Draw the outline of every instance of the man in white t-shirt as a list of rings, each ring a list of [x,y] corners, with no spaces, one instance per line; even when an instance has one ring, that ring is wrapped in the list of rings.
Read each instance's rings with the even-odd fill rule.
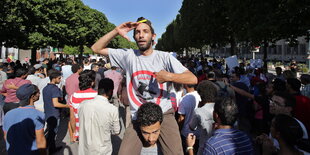
[[[127,90],[131,109],[133,124],[135,124],[137,110],[143,103],[152,102],[158,104],[162,109],[165,118],[162,124],[162,135],[161,133],[159,139],[164,154],[183,154],[180,135],[178,131],[178,127],[174,117],[174,111],[170,99],[170,93],[172,82],[184,84],[197,84],[197,78],[175,58],[170,53],[154,50],[152,49],[156,35],[150,21],[142,17],[141,17],[135,22],[127,22],[120,25],[97,41],[92,47],[94,52],[105,56],[109,56],[112,66],[116,66],[121,68],[126,71]],[[141,150],[142,144],[138,136],[131,131],[135,131],[132,124],[126,129],[119,153],[120,155],[127,154],[139,154]],[[127,33],[132,30],[134,30],[134,37],[139,50],[125,49],[112,49],[107,47],[110,41],[118,35],[128,39]],[[132,134],[127,134],[129,132]]]
[[[178,118],[178,123],[181,130],[181,134],[183,149],[184,153],[186,152],[185,147],[186,149],[186,138],[188,134],[194,132],[190,130],[189,125],[189,124],[192,119],[194,114],[194,110],[198,107],[198,105],[201,100],[200,96],[196,90],[195,89],[195,85],[184,85],[185,88],[187,93],[181,99],[178,110],[179,117]],[[194,133],[197,136],[195,137],[199,137],[199,132],[197,129]]]

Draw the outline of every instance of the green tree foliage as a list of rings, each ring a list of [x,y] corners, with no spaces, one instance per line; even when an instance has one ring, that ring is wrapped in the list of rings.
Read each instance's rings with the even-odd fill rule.
[[[208,45],[213,48],[225,46],[229,44],[231,45],[231,54],[235,54],[236,44],[243,44],[247,46],[257,46],[262,45],[266,48],[268,44],[280,39],[287,39],[292,45],[296,44],[296,38],[299,36],[307,35],[307,32],[310,28],[310,1],[306,0],[259,0],[261,1],[246,0],[183,0],[182,6],[175,20],[166,27],[166,31],[160,38],[156,47],[157,49],[175,51],[186,48],[191,48],[191,47],[200,49],[206,45]],[[265,49],[265,60],[267,57],[267,53]]]

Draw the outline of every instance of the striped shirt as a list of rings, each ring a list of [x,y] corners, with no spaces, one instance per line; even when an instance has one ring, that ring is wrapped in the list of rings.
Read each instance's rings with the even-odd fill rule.
[[[214,132],[214,133],[212,137],[206,141],[203,154],[206,155],[229,155],[234,154],[243,155],[249,155],[253,154],[253,148],[252,143],[249,137],[243,132],[236,129],[219,129]]]
[[[97,91],[96,91],[91,88],[84,90],[80,90],[73,93],[70,99],[69,105],[73,108],[74,114],[76,125],[75,133],[75,137],[78,138],[79,134],[78,135],[79,129],[79,125],[78,110],[81,102],[85,100],[89,100],[95,98],[93,97],[97,96]]]

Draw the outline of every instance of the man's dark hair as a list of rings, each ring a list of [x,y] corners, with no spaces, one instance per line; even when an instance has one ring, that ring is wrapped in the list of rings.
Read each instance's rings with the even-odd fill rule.
[[[155,32],[152,26],[152,25],[151,21],[143,17],[139,17],[137,20],[137,22],[144,20],[147,20],[145,22],[141,22],[147,24],[150,28],[151,29],[151,33],[154,34]],[[136,29],[135,28],[133,33],[135,36],[135,33]]]
[[[236,104],[232,98],[226,97],[227,98],[216,100],[215,103],[214,108],[214,112],[218,115],[221,121],[221,125],[226,125],[233,126],[238,117],[238,108]]]
[[[272,83],[273,85],[273,90],[276,91],[286,91],[286,85],[285,81],[284,81],[280,79],[276,78],[277,79],[274,79]]]
[[[210,78],[215,78],[216,76],[215,77],[215,72],[211,71],[209,73],[208,71],[207,77]]]
[[[101,95],[106,94],[110,91],[112,90],[112,92],[114,88],[114,84],[112,80],[108,78],[103,78],[105,79],[101,79],[98,86],[98,95]]]
[[[285,107],[290,107],[294,108],[296,104],[296,98],[291,94],[287,92],[281,91],[277,91],[279,92],[276,92],[272,95],[277,96],[283,98],[285,102]]]
[[[197,88],[197,92],[198,92],[200,96],[202,101],[201,101],[202,103],[215,102],[215,100],[217,96],[217,90],[213,83],[211,81],[205,80],[201,82],[200,82]]]
[[[154,103],[149,102],[141,105],[137,112],[137,122],[139,125],[139,126],[143,127],[152,125],[158,122],[162,123],[163,119],[163,114],[162,110],[160,106]]]
[[[73,64],[73,60],[69,58],[67,60],[66,58],[65,64],[68,65],[72,65]]]
[[[303,82],[303,84],[309,84],[310,82],[310,75],[308,74],[302,74],[300,77],[301,82]]]
[[[28,101],[23,102],[25,101],[20,101],[19,105],[20,103],[20,107],[21,105],[23,107],[29,105],[30,103],[30,98],[35,95],[40,91],[38,87],[36,85],[32,84],[31,84],[34,89],[32,93],[27,100]]]
[[[294,118],[287,115],[282,114],[278,114],[280,115],[275,116],[274,121],[274,127],[276,131],[280,133],[281,138],[285,141],[285,143],[292,147],[294,147],[298,142],[298,141],[302,139],[303,133],[302,129],[299,124]]]
[[[93,70],[84,70],[84,71],[80,73],[80,75],[78,79],[79,79],[79,86],[80,90],[85,90],[92,87],[92,82],[95,82],[95,78],[96,74]]]
[[[27,74],[28,72],[29,71],[25,68],[20,68],[18,69],[17,69],[15,74],[17,74],[14,76],[19,77],[20,77]]]
[[[241,76],[239,72],[234,72],[231,74],[235,74],[237,78],[238,76],[239,80]]]
[[[291,87],[294,91],[299,92],[300,92],[301,83],[298,79],[294,78],[288,78],[287,80],[287,84],[290,85],[290,89]]]
[[[81,68],[83,67],[79,64],[73,64],[71,68],[71,70],[74,74],[75,73]]]
[[[28,71],[28,74],[32,75],[35,74],[36,69],[34,67],[30,67]]]
[[[55,70],[50,73],[52,74],[49,74],[49,78],[51,82],[54,78],[57,78],[61,76],[62,75],[60,71],[56,70]]]
[[[91,68],[92,71],[96,66],[100,66],[96,63],[92,63]]]
[[[280,67],[276,67],[275,70],[278,70],[282,72],[282,68]]]

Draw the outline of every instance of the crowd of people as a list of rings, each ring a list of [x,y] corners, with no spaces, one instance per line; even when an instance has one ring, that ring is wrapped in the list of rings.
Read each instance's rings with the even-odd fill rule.
[[[59,131],[59,123],[61,119],[68,118],[68,125],[66,129],[72,143],[78,144],[78,154],[82,155],[89,154],[93,155],[117,153],[121,155],[133,154],[152,155],[162,154],[169,155],[196,154],[200,155],[219,154],[309,154],[310,108],[310,74],[302,74],[299,79],[294,69],[282,71],[280,67],[276,67],[276,76],[260,68],[252,68],[243,62],[233,68],[225,67],[225,62],[214,59],[199,59],[195,57],[175,57],[169,53],[152,49],[156,35],[150,21],[142,17],[135,22],[123,23],[97,41],[91,48],[95,53],[103,55],[106,59],[91,59],[86,57],[82,62],[71,58],[49,60],[45,59],[32,65],[27,63],[22,65],[19,61],[0,64],[1,103],[0,112],[0,124],[3,130],[7,154],[54,154],[63,148],[57,145],[56,138]],[[127,33],[132,30],[139,50],[106,48],[110,41],[118,35],[128,39]],[[119,135],[121,130],[120,120],[125,120],[125,131],[119,150],[114,150],[111,140],[111,135]],[[119,112],[120,106],[126,107],[126,115],[122,116]]]

